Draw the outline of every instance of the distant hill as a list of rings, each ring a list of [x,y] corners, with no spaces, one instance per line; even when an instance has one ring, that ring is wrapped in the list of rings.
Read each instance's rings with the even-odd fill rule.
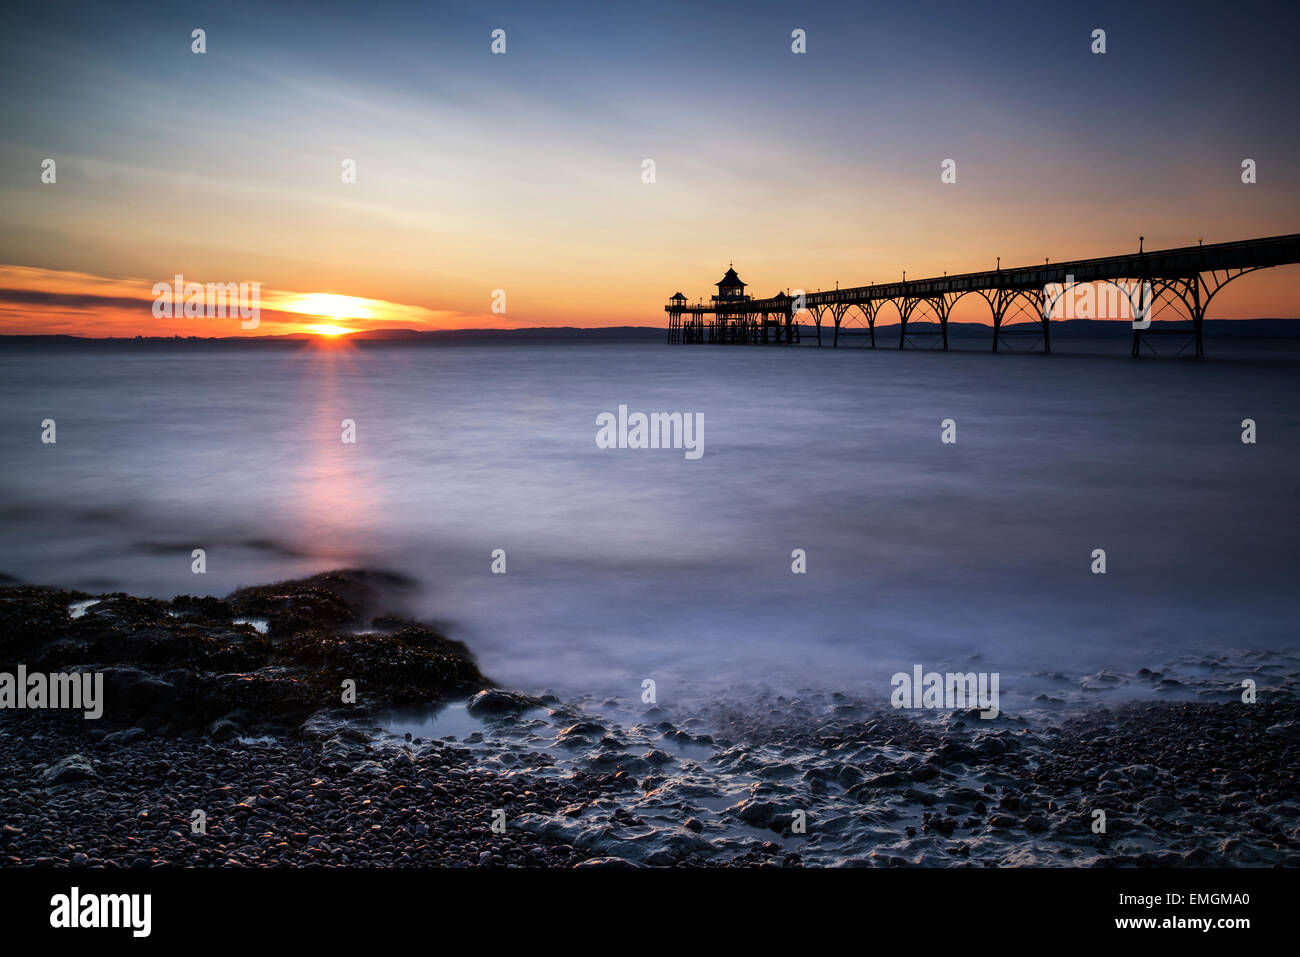
[[[563,326],[510,329],[465,329],[426,331],[409,329],[363,330],[340,337],[350,341],[418,345],[602,343],[664,343],[667,329],[657,326],[626,326],[591,328]],[[61,344],[87,346],[117,344],[183,345],[188,344],[257,345],[297,344],[318,338],[310,333],[265,336],[92,338],[63,335],[0,335],[0,347],[24,344],[56,346]],[[1300,319],[1263,318],[1235,320],[1214,319],[1205,321],[1204,336],[1217,339],[1300,338]],[[1126,320],[1054,320],[1051,329],[1052,338],[1114,339],[1130,337],[1133,328]],[[992,327],[979,323],[949,322],[949,338],[991,338]],[[898,322],[876,325],[877,336],[897,336]],[[1003,330],[1028,330],[1038,327],[1034,322],[1004,325]],[[814,325],[801,323],[803,337],[816,336]],[[822,324],[823,339],[833,334],[833,324]],[[1179,324],[1156,321],[1151,326],[1156,329]],[[862,327],[854,325],[852,332],[866,331]]]
[[[389,329],[365,330],[349,334],[348,338],[354,340],[388,340],[499,341],[549,341],[566,340],[598,341],[663,340],[667,330],[657,327],[627,326],[588,328],[563,326],[565,327],[534,327],[514,329],[468,329],[425,331],[406,329]]]
[[[392,329],[362,330],[337,337],[351,341],[373,341],[423,343],[504,342],[543,342],[574,341],[589,342],[662,341],[667,333],[664,328],[628,326],[589,328],[565,327],[536,327],[513,329],[470,329],[436,330]],[[242,336],[183,336],[85,337],[66,335],[0,335],[0,343],[13,344],[23,342],[54,344],[59,343],[85,344],[104,343],[241,343],[257,344],[294,343],[320,338],[312,333],[291,333],[282,335]]]

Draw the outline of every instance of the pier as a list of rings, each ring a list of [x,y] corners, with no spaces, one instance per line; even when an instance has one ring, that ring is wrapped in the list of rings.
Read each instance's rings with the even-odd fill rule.
[[[1300,233],[1266,238],[1147,251],[1140,237],[1138,251],[1108,257],[1005,268],[952,275],[894,282],[810,292],[792,289],[761,300],[746,294],[747,285],[730,266],[710,300],[691,303],[680,291],[668,300],[668,343],[802,345],[803,327],[812,326],[816,336],[806,336],[814,346],[860,344],[874,349],[877,321],[896,314],[900,326],[899,349],[928,342],[930,348],[948,349],[948,321],[955,304],[968,294],[982,297],[991,309],[992,352],[1013,336],[1029,348],[1051,353],[1051,317],[1069,291],[1091,283],[1112,289],[1137,321],[1133,323],[1132,356],[1139,356],[1146,336],[1183,336],[1183,347],[1194,343],[1196,357],[1203,356],[1203,324],[1209,303],[1228,282],[1261,269],[1300,262]]]

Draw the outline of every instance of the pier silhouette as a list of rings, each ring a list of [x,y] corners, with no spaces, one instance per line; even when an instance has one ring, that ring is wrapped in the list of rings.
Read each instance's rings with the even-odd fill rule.
[[[948,321],[956,302],[971,294],[984,298],[992,313],[992,351],[997,352],[1005,336],[1028,336],[1030,347],[1051,353],[1051,315],[1069,291],[1084,284],[1108,284],[1120,293],[1134,318],[1132,356],[1140,355],[1144,336],[1182,336],[1195,345],[1195,356],[1203,356],[1203,324],[1208,306],[1216,294],[1232,280],[1261,269],[1300,262],[1300,234],[1148,251],[1140,238],[1138,251],[1108,257],[1005,268],[969,273],[901,281],[812,292],[792,289],[761,300],[748,295],[733,265],[718,283],[718,293],[707,302],[690,303],[680,291],[668,300],[668,343],[800,344],[805,323],[814,327],[817,345],[823,345],[823,325],[831,324],[830,345],[836,348],[849,333],[866,336],[868,347],[875,348],[876,323],[892,306],[900,322],[899,349],[929,338],[935,348],[948,349]]]

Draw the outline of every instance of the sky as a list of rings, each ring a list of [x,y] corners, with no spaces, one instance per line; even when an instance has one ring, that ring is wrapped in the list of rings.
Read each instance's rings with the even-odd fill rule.
[[[1136,248],[1139,234],[1152,249],[1300,232],[1300,59],[1294,54],[1300,19],[1296,3],[890,3],[375,3],[30,3],[6,12],[0,57],[0,334],[259,336],[320,328],[662,325],[668,295],[707,296],[730,262],[757,295],[941,274],[1115,254]],[[259,283],[262,321],[249,332],[236,317],[158,316],[156,285],[180,275],[195,283]],[[1213,301],[1211,318],[1300,317],[1300,266],[1243,277]],[[954,319],[988,319],[968,296]],[[1244,158],[1256,160],[1257,182],[1241,182]],[[192,53],[192,30],[205,30],[206,53]],[[1106,30],[1106,53],[1092,53],[1094,29]],[[791,52],[793,30],[805,31],[806,53]],[[955,161],[956,183],[940,182],[943,162]],[[505,53],[491,52],[493,30],[505,30]],[[42,182],[44,160],[55,160],[55,183]],[[346,160],[355,162],[355,183],[342,180]]]

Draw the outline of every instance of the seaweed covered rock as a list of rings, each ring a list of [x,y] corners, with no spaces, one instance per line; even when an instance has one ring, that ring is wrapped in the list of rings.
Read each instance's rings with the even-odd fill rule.
[[[310,629],[334,629],[359,625],[380,612],[385,602],[411,588],[414,583],[408,578],[391,572],[358,570],[347,570],[323,573],[304,579],[238,589],[227,600],[238,616],[265,619],[268,623],[268,633],[274,637],[286,636]]]
[[[98,596],[30,586],[0,586],[0,670],[12,671],[19,663],[43,672],[95,671],[103,674],[105,726],[137,727],[164,734],[202,733],[226,719],[247,730],[281,730],[296,727],[317,710],[339,705],[343,681],[355,682],[359,703],[368,706],[432,703],[488,685],[465,645],[391,611],[413,583],[392,573],[344,570],[263,586],[239,589],[226,599],[184,595],[169,602],[120,594]],[[265,633],[248,619],[267,622]],[[363,631],[367,625],[387,630]]]
[[[53,588],[23,585],[0,586],[0,663],[17,660],[45,644],[62,637],[71,619],[69,609],[71,604],[82,596],[78,593]]]
[[[374,633],[339,635],[317,630],[294,633],[280,643],[276,650],[280,661],[302,667],[308,681],[320,686],[323,693],[336,692],[344,680],[356,681],[358,693],[369,703],[374,703],[373,689],[379,689],[385,703],[410,704],[436,700],[448,692],[462,691],[482,684],[483,678],[462,644],[444,639],[437,643],[407,644],[400,636]]]

